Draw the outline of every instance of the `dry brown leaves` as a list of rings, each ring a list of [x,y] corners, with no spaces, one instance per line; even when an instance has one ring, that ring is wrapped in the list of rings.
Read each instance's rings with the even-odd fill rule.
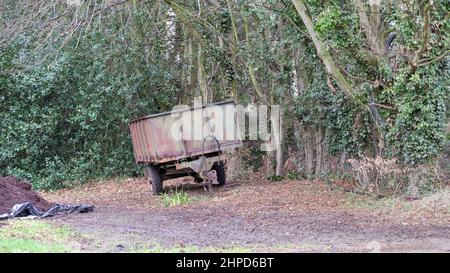
[[[191,196],[196,197],[196,201],[192,203],[164,209],[160,196],[151,195],[146,179],[135,179],[100,181],[87,184],[71,189],[60,190],[52,193],[47,192],[41,194],[49,201],[61,203],[89,203],[97,206],[112,207],[123,207],[138,210],[165,209],[172,210],[181,210],[187,207],[203,209],[207,211],[225,207],[224,213],[251,217],[262,212],[278,212],[293,216],[300,216],[315,213],[343,213],[347,215],[362,216],[376,219],[381,222],[398,222],[410,224],[419,223],[429,223],[444,224],[449,223],[450,217],[450,191],[431,197],[415,201],[406,201],[399,198],[393,199],[375,200],[368,196],[345,192],[319,180],[285,180],[276,182],[262,181],[231,181],[226,187],[214,188],[214,192],[205,192],[203,187],[192,182],[191,178],[181,178],[165,182],[165,191],[183,190]]]

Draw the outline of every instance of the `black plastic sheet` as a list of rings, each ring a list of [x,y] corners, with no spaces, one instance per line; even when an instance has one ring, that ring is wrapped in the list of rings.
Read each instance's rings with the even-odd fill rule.
[[[34,206],[31,202],[27,202],[23,203],[14,205],[10,212],[11,213],[1,214],[0,216],[0,220],[4,220],[9,219],[20,217],[35,216],[41,218],[51,217],[60,214],[67,214],[75,212],[84,213],[90,212],[94,210],[94,205],[87,205],[83,204],[77,205],[62,205],[56,204],[46,211],[45,212],[41,211]]]

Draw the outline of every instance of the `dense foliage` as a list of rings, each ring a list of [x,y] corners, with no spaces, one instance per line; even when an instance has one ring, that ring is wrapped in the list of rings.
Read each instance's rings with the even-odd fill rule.
[[[294,1],[131,1],[109,8],[103,13],[95,13],[97,1],[84,1],[80,7],[59,7],[80,11],[66,13],[67,18],[52,32],[38,33],[42,26],[38,24],[25,29],[3,46],[0,55],[0,174],[12,174],[32,180],[36,186],[49,188],[64,186],[64,181],[135,175],[139,169],[134,165],[127,123],[137,116],[165,110],[178,103],[190,103],[193,97],[200,95],[207,102],[231,98],[243,103],[281,104],[283,112],[286,137],[282,146],[297,149],[318,175],[326,170],[321,162],[327,160],[325,153],[346,158],[383,156],[389,158],[398,158],[401,163],[413,166],[432,161],[441,151],[447,121],[449,93],[450,4],[446,1],[380,1],[380,6],[358,0]],[[305,5],[315,28],[307,29],[305,20],[294,6],[294,2]],[[332,74],[327,64],[326,54],[317,51],[317,44],[311,37],[315,34],[337,68]],[[72,18],[86,18],[78,31],[70,22]],[[12,20],[15,9],[11,6],[0,22]],[[342,89],[342,80],[348,84],[351,96]],[[71,33],[72,37],[61,39],[58,33]],[[40,37],[54,37],[54,40],[42,42]],[[41,24],[52,17],[44,15]],[[298,132],[308,137],[298,139]]]
[[[41,59],[42,52],[35,53],[21,46],[20,41],[3,51],[0,64],[1,70],[1,85],[0,106],[2,117],[0,121],[0,169],[3,174],[10,174],[29,179],[34,182],[35,186],[48,188],[62,187],[64,181],[80,180],[127,175],[131,175],[136,172],[129,135],[128,123],[131,119],[146,114],[170,109],[174,101],[172,99],[177,89],[173,74],[158,59],[143,60],[144,49],[135,47],[131,49],[124,41],[128,39],[129,33],[122,34],[112,42],[105,34],[93,33],[76,46],[70,45],[58,52],[52,52],[45,59]]]

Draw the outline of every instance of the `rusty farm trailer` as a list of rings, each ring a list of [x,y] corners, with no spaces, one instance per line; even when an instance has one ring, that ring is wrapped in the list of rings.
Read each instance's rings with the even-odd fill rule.
[[[156,194],[162,192],[163,188],[162,182],[169,179],[186,176],[193,176],[196,182],[211,186],[211,184],[224,185],[226,181],[225,172],[225,161],[221,156],[223,152],[241,146],[234,110],[234,101],[229,101],[197,107],[187,107],[167,112],[146,116],[130,122],[130,129],[135,159],[136,163],[144,165],[146,176],[149,180],[152,192]],[[203,131],[204,125],[210,126],[213,119],[217,121],[213,126],[220,126],[222,136],[218,137],[215,133],[204,135]],[[192,136],[202,131],[201,138]],[[224,138],[227,134],[234,137]]]

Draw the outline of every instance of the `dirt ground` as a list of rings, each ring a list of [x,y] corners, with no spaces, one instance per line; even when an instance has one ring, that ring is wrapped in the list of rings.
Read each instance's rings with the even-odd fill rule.
[[[0,214],[9,213],[12,207],[16,204],[27,202],[32,202],[35,206],[37,208],[41,210],[47,210],[53,205],[39,196],[38,193],[32,190],[32,185],[26,181],[18,179],[12,176],[8,176],[6,177],[0,177]]]
[[[88,237],[82,251],[104,251],[108,252],[157,250],[166,251],[202,251],[209,249],[216,251],[301,252],[392,252],[450,252],[450,191],[419,200],[408,201],[398,198],[374,201],[371,197],[343,191],[318,180],[297,180],[273,182],[265,181],[252,182],[232,181],[222,188],[215,188],[213,193],[204,192],[202,187],[192,182],[181,179],[167,183],[164,188],[168,191],[185,191],[192,201],[187,204],[165,207],[161,197],[149,194],[147,182],[143,179],[98,182],[72,189],[42,194],[46,199],[53,202],[75,204],[83,202],[95,205],[96,209],[93,213],[61,216],[46,220],[59,225],[68,225]]]

